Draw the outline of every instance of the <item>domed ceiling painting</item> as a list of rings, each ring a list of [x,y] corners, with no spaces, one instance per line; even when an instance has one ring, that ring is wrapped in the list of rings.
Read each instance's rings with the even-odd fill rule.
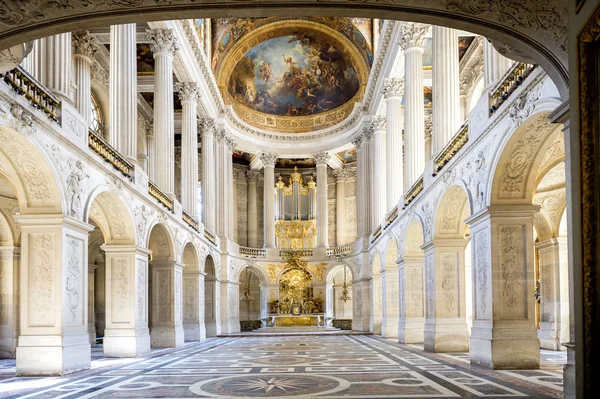
[[[262,129],[283,132],[305,132],[326,128],[342,121],[351,113],[355,103],[362,99],[372,58],[371,41],[364,38],[363,33],[351,19],[336,18],[310,19],[289,19],[261,18],[256,19],[217,20],[212,66],[224,99],[245,122]]]

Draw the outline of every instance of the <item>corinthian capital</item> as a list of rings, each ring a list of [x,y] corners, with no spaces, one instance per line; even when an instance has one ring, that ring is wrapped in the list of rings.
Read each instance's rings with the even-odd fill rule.
[[[178,92],[179,98],[182,103],[189,102],[196,102],[196,103],[200,100],[201,96],[199,87],[196,82],[178,82],[175,87]]]
[[[387,99],[397,97],[402,97],[404,94],[404,78],[388,78],[384,80],[383,91],[383,96]]]
[[[277,157],[275,154],[269,153],[261,153],[260,158],[264,165],[265,166],[274,166],[276,161]]]
[[[403,22],[401,36],[399,44],[405,52],[408,48],[419,47],[424,47],[426,38],[426,34],[429,28],[429,25],[422,24],[418,23],[408,22]]]
[[[362,133],[358,135],[352,140],[352,143],[357,150],[358,150],[361,148],[363,141],[364,137]]]
[[[315,160],[317,165],[321,165],[326,164],[330,160],[330,156],[328,152],[322,152],[314,155]]]
[[[173,56],[175,51],[179,50],[179,45],[175,36],[171,29],[159,29],[147,29],[146,31],[147,37],[150,43],[151,50],[153,51],[155,56],[160,53],[167,53]]]
[[[349,174],[349,170],[344,168],[339,168],[341,169],[335,169],[332,171],[333,175],[336,179],[337,182],[344,181],[348,178]]]
[[[384,116],[376,116],[378,115],[371,117],[371,129],[369,129],[373,132],[381,131],[385,131],[386,129],[386,117]]]
[[[258,171],[257,171],[250,170],[246,171],[246,177],[249,182],[256,182],[260,174],[260,172]]]
[[[86,30],[77,32],[72,35],[72,44],[73,50],[75,55],[80,55],[89,58],[90,60],[93,59],[98,50],[98,47],[96,43],[92,38],[89,31]]]
[[[206,135],[213,135],[215,130],[215,124],[213,119],[209,118],[202,118],[198,120],[198,130],[202,133]]]

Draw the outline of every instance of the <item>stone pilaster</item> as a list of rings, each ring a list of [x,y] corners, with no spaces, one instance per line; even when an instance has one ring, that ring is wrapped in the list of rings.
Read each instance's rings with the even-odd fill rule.
[[[248,195],[247,193],[248,201],[247,222],[248,246],[254,248],[258,247],[258,238],[257,234],[258,230],[258,217],[257,194],[257,181],[259,172],[250,170],[246,172],[248,184]]]
[[[459,81],[458,36],[459,31],[441,26],[432,26],[433,40],[433,80],[432,84],[433,106],[432,156],[436,156],[451,139],[461,125],[460,114]]]
[[[205,317],[204,300],[205,288],[204,273],[197,271],[184,271],[183,276],[183,319],[184,341],[200,341],[206,339]]]
[[[385,117],[372,117],[371,129],[373,133],[373,139],[374,145],[373,152],[374,172],[373,176],[372,195],[373,202],[372,207],[374,227],[382,223],[385,217],[387,208],[387,189],[386,185],[387,183],[386,144],[386,121]]]
[[[426,36],[429,26],[416,23],[405,22],[402,26],[402,34],[400,43],[405,55],[405,149],[407,153],[404,178],[404,190],[409,189],[418,179],[424,171],[425,163],[424,113],[423,74],[423,53]]]
[[[0,292],[2,292],[2,312],[0,312],[0,356],[3,358],[14,358],[16,349],[19,332],[19,311],[20,307],[19,300],[19,291],[18,287],[19,281],[19,258],[20,248],[11,246],[0,246],[0,275],[3,277],[0,280]]]
[[[240,332],[239,311],[239,284],[231,281],[221,281],[221,298],[220,302],[221,322],[221,332],[227,334]]]
[[[154,56],[155,64],[154,77],[155,81],[154,102],[154,133],[156,150],[155,171],[156,177],[155,182],[167,195],[174,197],[175,193],[174,152],[174,116],[173,93],[173,62],[174,54],[179,48],[175,35],[170,29],[150,29],[146,31]]]
[[[198,204],[198,145],[197,106],[200,99],[200,92],[197,83],[193,82],[186,82],[177,84],[177,88],[182,105],[182,128],[181,133],[182,137],[181,178],[181,201],[183,209],[195,217],[199,217]]]
[[[274,167],[276,159],[276,154],[262,153],[260,158],[264,165],[264,227],[264,244],[265,248],[275,248],[275,186]]]
[[[381,274],[382,298],[382,312],[381,335],[387,338],[398,338],[399,314],[399,306],[400,302],[399,297],[399,282],[398,284],[399,275],[398,268],[394,266],[395,267],[387,267]]]
[[[97,266],[93,264],[89,264],[88,267],[88,331],[90,346],[95,347],[96,345],[96,339],[95,316],[95,273]]]
[[[199,128],[202,132],[202,155],[201,159],[202,163],[202,188],[203,212],[202,219],[205,229],[215,233],[216,229],[216,173],[215,150],[214,139],[215,127],[212,119],[202,119],[199,123]]]
[[[214,276],[210,277],[205,277],[204,290],[204,317],[206,333],[206,337],[213,337],[221,333],[220,316],[219,312],[220,304],[220,281],[215,279]]]
[[[346,220],[347,216],[346,209],[346,180],[348,176],[348,170],[343,168],[332,171],[336,181],[336,245],[343,245],[347,243],[346,232]]]
[[[91,122],[91,68],[95,55],[98,50],[96,43],[92,39],[88,31],[76,32],[72,37],[74,69],[74,80],[77,86],[74,102],[75,106],[86,122],[88,127]]]
[[[383,93],[386,100],[386,180],[387,202],[386,213],[392,210],[397,204],[402,197],[403,191],[403,140],[402,133],[404,126],[404,116],[401,104],[404,93],[404,79],[400,78],[389,78],[384,81],[384,86]]]
[[[171,261],[154,261],[150,263],[150,268],[152,275],[152,301],[151,346],[154,348],[170,348],[182,346],[184,342],[183,318],[182,307],[182,275],[184,265]]]
[[[369,284],[371,295],[371,306],[369,327],[369,331],[377,335],[382,333],[382,280],[381,275],[373,275],[370,280]],[[372,267],[379,267],[379,265],[375,265]]]
[[[425,306],[424,284],[425,280],[424,271],[424,262],[422,257],[411,257],[405,256],[398,264],[399,281],[400,303],[400,317],[398,327],[398,342],[406,344],[424,342]]]
[[[109,142],[129,160],[136,162],[137,150],[137,77],[136,44],[136,24],[126,24],[122,25],[111,25],[110,30],[110,58],[109,93],[110,114],[109,137]],[[150,162],[156,162],[156,159],[151,159]]]
[[[328,201],[327,168],[327,163],[331,156],[326,152],[322,152],[314,155],[317,171],[317,221],[317,247],[323,248],[328,246]]]

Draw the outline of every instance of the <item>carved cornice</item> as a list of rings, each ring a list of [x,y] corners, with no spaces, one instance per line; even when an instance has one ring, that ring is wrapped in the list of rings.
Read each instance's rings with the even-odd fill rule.
[[[89,58],[91,62],[95,55],[98,51],[98,46],[91,36],[88,30],[76,32],[72,36],[72,44],[74,55],[77,55]]]
[[[201,95],[199,87],[196,82],[179,82],[174,86],[178,92],[179,99],[183,103],[196,103],[200,101]]]
[[[399,42],[400,47],[405,51],[408,49],[416,47],[421,48],[425,47],[426,35],[430,27],[431,26],[425,24],[410,22],[402,22],[402,33]]]
[[[176,37],[171,29],[162,29],[159,28],[155,29],[147,29],[146,32],[150,45],[155,57],[160,54],[165,53],[169,54],[172,56],[174,55],[175,51],[179,50],[179,44]]]

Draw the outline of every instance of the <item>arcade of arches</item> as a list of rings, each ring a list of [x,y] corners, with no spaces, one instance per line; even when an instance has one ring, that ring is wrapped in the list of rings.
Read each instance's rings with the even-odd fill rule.
[[[589,397],[597,383],[589,375],[598,363],[591,310],[597,309],[595,235],[588,226],[597,222],[596,137],[597,97],[580,86],[597,87],[595,56],[600,9],[593,0],[579,1],[577,11],[556,0],[504,11],[460,2],[424,2],[423,8],[354,4],[346,10],[307,2],[306,11],[270,6],[260,12],[241,4],[238,15],[184,0],[165,7],[138,2],[99,2],[95,9],[65,1],[76,21],[42,1],[19,7],[9,1],[0,27],[0,161],[0,356],[0,394],[12,397],[306,397],[318,396],[371,397]],[[464,21],[448,17],[447,10],[466,16]],[[570,94],[586,99],[585,106],[570,100]],[[114,11],[113,21],[100,11]]]

